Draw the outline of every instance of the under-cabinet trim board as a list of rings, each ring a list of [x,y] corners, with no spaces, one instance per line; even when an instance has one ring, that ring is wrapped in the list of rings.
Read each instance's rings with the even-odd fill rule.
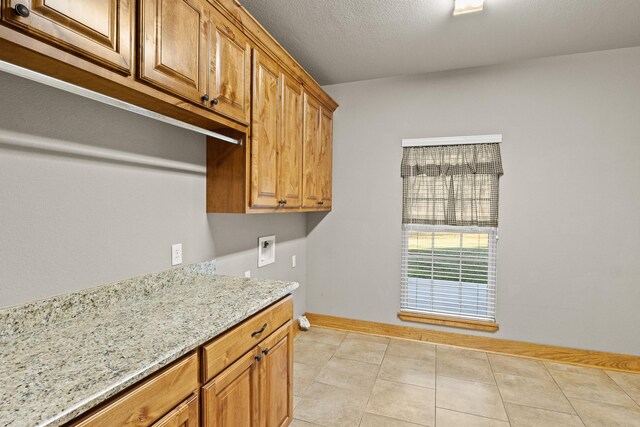
[[[402,139],[402,147],[440,146],[445,145],[477,144],[486,143],[502,143],[502,134],[490,134],[488,135],[482,135],[460,136],[446,137],[424,138]]]
[[[234,138],[169,117],[126,102],[117,99],[49,76],[0,60],[0,71],[14,75],[71,93],[108,105],[178,127],[195,132],[230,143],[237,144],[242,144],[243,140]]]
[[[524,357],[528,358],[610,370],[635,373],[640,373],[640,356],[577,349],[494,338],[457,333],[438,331],[414,327],[387,324],[312,313],[306,313],[307,319],[315,326],[345,331],[396,338],[400,338],[465,348],[493,353]]]

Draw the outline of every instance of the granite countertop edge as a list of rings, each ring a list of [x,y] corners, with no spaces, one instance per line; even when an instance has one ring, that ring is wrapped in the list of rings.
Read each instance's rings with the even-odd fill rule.
[[[30,426],[56,427],[64,425],[104,403],[144,379],[152,375],[272,304],[286,297],[299,287],[298,282],[216,275],[213,260],[133,278],[73,293],[0,309],[0,427]]]
[[[267,298],[224,325],[209,331],[197,338],[172,351],[161,356],[151,364],[141,368],[134,374],[115,382],[102,392],[91,396],[57,415],[39,424],[38,427],[55,427],[63,425],[103,403],[112,397],[150,376],[221,334],[286,296],[299,287],[298,282],[290,282],[290,287],[285,289],[283,293],[272,295]]]

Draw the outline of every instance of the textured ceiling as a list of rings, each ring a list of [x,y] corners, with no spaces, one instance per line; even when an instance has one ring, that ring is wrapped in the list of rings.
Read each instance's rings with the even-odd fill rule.
[[[452,16],[453,0],[240,0],[243,4],[292,55],[323,85],[398,75],[442,71],[540,57],[634,46],[640,45],[640,0],[486,0],[484,13]]]

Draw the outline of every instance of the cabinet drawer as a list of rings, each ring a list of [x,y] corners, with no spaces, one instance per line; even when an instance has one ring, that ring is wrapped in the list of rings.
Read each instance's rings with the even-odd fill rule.
[[[293,317],[293,307],[292,298],[289,296],[255,315],[203,347],[203,364],[204,382],[208,381],[259,343],[282,325]]]
[[[149,426],[160,419],[197,390],[199,386],[198,379],[198,358],[196,353],[171,365],[156,375],[140,384],[97,411],[72,424],[72,426],[93,427],[107,427],[124,425],[140,427]]]

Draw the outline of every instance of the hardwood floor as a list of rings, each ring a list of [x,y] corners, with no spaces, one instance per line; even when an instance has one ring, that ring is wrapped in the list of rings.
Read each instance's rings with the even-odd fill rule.
[[[338,426],[384,427],[451,426],[596,426],[613,425],[640,426],[640,375],[527,359],[416,341],[345,332],[315,327],[297,335],[294,348],[294,420],[291,427]]]

